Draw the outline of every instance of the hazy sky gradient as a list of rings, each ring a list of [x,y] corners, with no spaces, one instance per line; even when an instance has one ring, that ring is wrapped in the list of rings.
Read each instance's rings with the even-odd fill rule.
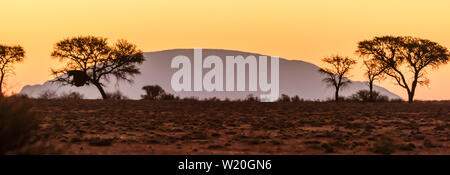
[[[0,29],[0,44],[22,44],[27,52],[25,61],[16,66],[16,75],[8,79],[7,88],[11,91],[18,92],[23,85],[42,83],[50,78],[50,68],[60,66],[59,62],[49,56],[55,42],[71,36],[84,35],[95,35],[107,37],[112,41],[123,38],[135,43],[144,51],[154,51],[178,48],[192,48],[196,47],[238,50],[277,56],[289,59],[299,59],[321,66],[321,58],[334,54],[357,57],[354,53],[358,41],[372,38],[378,35],[409,35],[429,39],[450,48],[450,0],[384,0],[372,1],[350,0],[310,0],[306,1],[294,0],[278,0],[274,1],[260,0],[227,0],[222,1],[200,0],[50,0],[1,0],[0,7],[1,24]],[[417,99],[432,100],[450,99],[450,64],[430,73],[431,84],[427,87],[420,87],[417,92]],[[390,78],[378,84],[406,98],[406,92],[394,85]],[[362,66],[358,64],[352,72],[352,80],[364,80]]]

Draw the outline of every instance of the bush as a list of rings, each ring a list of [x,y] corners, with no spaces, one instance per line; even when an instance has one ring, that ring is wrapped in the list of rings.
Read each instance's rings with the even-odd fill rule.
[[[406,102],[404,100],[400,99],[396,98],[398,99],[392,99],[389,101],[395,103],[399,103]]]
[[[194,96],[190,96],[192,97],[186,97],[181,100],[185,101],[200,101],[198,97]]]
[[[55,91],[47,90],[43,92],[38,96],[38,99],[47,99],[45,100],[49,99],[53,99],[58,97],[56,92]]]
[[[250,102],[258,102],[261,100],[253,94],[249,94],[246,98],[245,101]]]
[[[280,102],[291,102],[291,98],[287,95],[286,94],[282,94],[280,98],[277,100]]]
[[[116,90],[118,91],[106,93],[107,99],[114,100],[125,100],[129,98],[127,97],[120,92],[122,91]]]
[[[370,91],[368,90],[361,90],[357,92],[350,97],[350,100],[353,101],[370,102]],[[376,102],[385,102],[389,101],[389,98],[386,96],[382,95],[378,92],[377,91],[373,91],[373,101]]]
[[[388,155],[393,153],[396,151],[397,147],[395,144],[393,139],[389,137],[383,136],[376,141],[373,146],[373,152],[381,154]]]
[[[342,102],[347,100],[347,98],[343,96],[339,96],[338,99],[339,102]],[[323,101],[324,102],[335,102],[336,101],[335,98],[327,98],[327,99]],[[321,100],[316,100],[316,102],[322,102]]]
[[[298,95],[296,95],[293,97],[289,97],[288,95],[284,94],[282,94],[280,98],[279,97],[278,102],[293,102],[297,103],[300,102],[304,102],[303,98],[302,100]]]
[[[71,92],[69,93],[65,93],[61,94],[58,98],[60,99],[64,99],[66,100],[70,99],[77,100],[83,99],[84,97],[83,95],[77,92]]]
[[[204,99],[204,101],[213,102],[217,102],[221,101],[219,98],[215,97],[210,97],[212,98],[208,98]]]
[[[142,95],[141,96],[143,100],[180,100],[180,98],[173,95],[165,92],[163,88],[158,85],[150,85],[142,87],[142,90],[144,90],[146,94]]]
[[[165,94],[161,95],[159,99],[164,100],[179,100],[179,97],[176,97],[172,94]]]
[[[37,121],[34,113],[30,111],[31,105],[25,103],[20,100],[16,99],[5,99],[1,98],[0,101],[0,154],[5,154],[6,152],[20,148],[25,145],[32,135],[32,134],[37,127]]]
[[[291,98],[291,102],[303,102],[304,100],[298,97],[300,96],[296,95],[295,96]]]
[[[149,100],[153,100],[161,98],[165,93],[165,91],[158,85],[150,85],[142,87],[142,90],[144,90],[146,94],[141,96],[144,99]]]

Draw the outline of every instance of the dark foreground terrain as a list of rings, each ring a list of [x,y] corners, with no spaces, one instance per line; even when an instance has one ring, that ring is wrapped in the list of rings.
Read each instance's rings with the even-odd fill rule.
[[[168,101],[61,100],[33,100],[32,110],[38,114],[39,126],[35,138],[59,153],[68,154],[450,154],[450,102],[418,102],[414,104],[400,103],[355,103],[309,102],[287,103],[231,102]]]

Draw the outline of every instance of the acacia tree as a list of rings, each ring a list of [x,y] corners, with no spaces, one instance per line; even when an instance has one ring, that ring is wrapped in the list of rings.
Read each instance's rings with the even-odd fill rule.
[[[327,83],[330,86],[335,88],[335,101],[339,101],[339,92],[341,88],[346,86],[350,84],[351,82],[350,80],[346,78],[350,70],[355,63],[356,65],[356,61],[348,57],[344,57],[338,55],[334,56],[328,57],[322,59],[322,61],[330,65],[329,66],[328,68],[321,68],[318,72],[325,74],[327,77],[322,80]]]
[[[3,95],[3,91],[2,87],[4,83],[5,77],[6,77],[10,74],[14,74],[13,65],[16,63],[23,61],[24,57],[25,57],[25,53],[24,48],[19,45],[15,46],[11,46],[1,45],[0,43],[0,97],[4,96]]]
[[[53,57],[58,58],[67,64],[61,69],[52,69],[52,73],[56,78],[52,81],[61,83],[64,85],[73,85],[78,87],[91,84],[97,87],[103,99],[107,99],[108,97],[103,88],[103,82],[108,82],[112,76],[119,80],[124,80],[128,82],[133,82],[129,77],[140,73],[136,65],[137,64],[141,64],[144,60],[142,51],[138,50],[135,45],[130,43],[125,40],[119,40],[116,44],[109,46],[106,38],[91,36],[81,36],[67,39],[57,42],[51,55]]]
[[[379,80],[385,79],[384,72],[386,70],[386,66],[382,65],[375,61],[370,59],[367,60],[364,60],[363,63],[366,69],[366,73],[365,73],[367,80],[368,78],[369,94],[369,101],[375,101],[374,96],[373,85],[374,81]]]
[[[384,74],[394,79],[397,85],[398,85],[406,90],[408,95],[408,102],[411,103],[414,101],[414,96],[418,85],[429,85],[429,80],[426,76],[428,68],[437,68],[441,65],[447,63],[449,59],[449,54],[447,48],[429,40],[419,38],[398,36],[397,37],[391,36],[383,36],[373,38],[375,39],[362,41],[358,43],[358,48],[357,52],[361,55],[368,56],[375,62],[386,67]]]

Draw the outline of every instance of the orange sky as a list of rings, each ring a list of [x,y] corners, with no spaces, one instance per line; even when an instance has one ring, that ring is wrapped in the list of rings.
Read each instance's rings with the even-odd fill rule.
[[[358,41],[371,38],[378,35],[409,35],[429,39],[450,48],[450,0],[383,0],[373,1],[349,0],[310,0],[306,1],[296,0],[226,0],[220,1],[202,0],[54,0],[0,0],[1,23],[0,28],[0,44],[21,44],[27,51],[26,60],[16,66],[16,74],[8,79],[8,91],[19,92],[23,85],[42,83],[51,78],[49,69],[61,64],[49,56],[55,42],[70,36],[85,35],[95,35],[107,37],[113,40],[123,38],[135,43],[144,51],[153,51],[177,48],[214,48],[238,50],[278,56],[290,59],[298,59],[321,65],[320,58],[334,54],[339,54],[358,58],[354,53]],[[417,92],[417,99],[430,100],[450,99],[449,64],[436,71],[430,72],[431,84],[427,87],[420,87]],[[389,78],[379,84],[406,98],[406,91],[395,86]],[[352,80],[363,80],[363,72],[360,64],[352,72]]]

